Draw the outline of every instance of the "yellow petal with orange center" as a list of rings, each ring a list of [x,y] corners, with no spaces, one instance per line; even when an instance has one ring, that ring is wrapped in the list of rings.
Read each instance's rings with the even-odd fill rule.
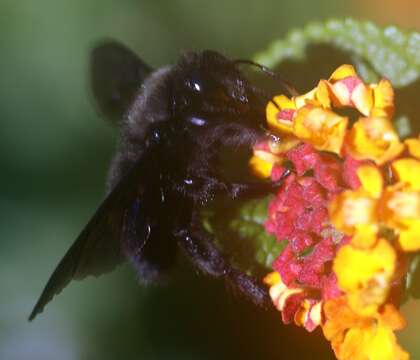
[[[405,158],[394,161],[392,164],[392,168],[396,175],[399,181],[407,184],[414,190],[420,190],[420,161],[412,158]]]
[[[376,311],[377,307],[383,303],[388,294],[395,269],[396,259],[396,253],[393,247],[385,239],[380,239],[375,246],[368,249],[359,249],[349,245],[343,246],[338,252],[334,261],[333,269],[337,277],[339,288],[350,294],[349,303],[352,309],[363,315],[365,311],[371,314],[372,308]]]
[[[377,209],[377,200],[369,196],[367,192],[362,189],[355,191],[346,190],[342,192],[331,201],[329,207],[329,213],[331,221],[337,229],[349,235],[353,235],[358,227],[365,225],[369,226],[377,224],[377,217],[376,213]]]
[[[348,119],[346,117],[342,117],[331,111],[317,107],[305,106],[299,110],[293,124],[294,132],[295,136],[311,144],[318,150],[328,151],[340,154],[346,131]]]
[[[407,139],[403,142],[407,145],[410,155],[411,155],[419,159],[420,159],[420,139],[416,138],[410,138],[408,139]]]
[[[393,116],[394,110],[394,92],[391,84],[389,80],[383,79],[377,84],[372,84],[371,87],[373,90],[374,103],[373,107],[374,107],[376,116],[384,116],[390,118]]]
[[[371,117],[369,118],[362,118],[357,121],[349,132],[346,141],[347,148],[350,154],[355,158],[359,160],[366,159],[370,159],[381,165],[399,155],[404,150],[404,146],[400,141],[398,135],[393,128],[391,123],[387,118],[381,117]]]
[[[383,179],[382,175],[380,171],[377,166],[371,165],[361,165],[357,170],[357,174],[362,186],[364,190],[366,190],[369,195],[375,198],[379,198],[382,192],[383,186]]]

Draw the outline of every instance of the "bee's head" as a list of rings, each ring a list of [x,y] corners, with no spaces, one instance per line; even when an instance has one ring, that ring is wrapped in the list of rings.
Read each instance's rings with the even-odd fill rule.
[[[173,113],[189,117],[205,118],[208,122],[214,119],[229,121],[248,121],[251,114],[257,113],[263,117],[263,102],[258,99],[247,81],[238,69],[236,64],[219,53],[209,50],[198,53],[193,52],[184,54],[178,64],[173,86],[172,105]],[[255,114],[253,120],[255,125]]]

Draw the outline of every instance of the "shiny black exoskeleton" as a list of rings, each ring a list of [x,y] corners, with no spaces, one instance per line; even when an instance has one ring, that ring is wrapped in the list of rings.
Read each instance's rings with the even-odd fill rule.
[[[277,184],[228,180],[220,163],[225,152],[249,152],[253,144],[264,135],[262,127],[266,99],[246,80],[238,68],[238,64],[213,51],[185,53],[176,65],[162,68],[154,71],[123,45],[113,42],[105,42],[93,50],[91,65],[93,91],[101,111],[111,118],[117,119],[120,129],[120,141],[109,171],[107,197],[54,271],[30,317],[34,318],[54,296],[72,280],[105,273],[127,259],[134,265],[141,279],[147,282],[159,280],[174,263],[179,247],[201,271],[213,276],[225,279],[258,304],[270,303],[266,289],[256,280],[233,267],[212,242],[211,236],[203,230],[199,216],[200,210],[217,196],[233,198],[258,196],[271,191]]]

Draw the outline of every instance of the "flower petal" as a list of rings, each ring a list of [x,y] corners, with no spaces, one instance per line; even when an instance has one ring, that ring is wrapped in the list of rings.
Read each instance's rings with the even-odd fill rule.
[[[294,102],[283,95],[274,97],[267,105],[266,110],[266,116],[268,124],[272,130],[281,133],[292,133],[293,129],[292,125],[296,110]]]
[[[337,229],[343,231],[345,234],[352,235],[356,232],[357,228],[364,225],[369,226],[377,223],[377,200],[369,196],[367,192],[362,189],[357,191],[352,191],[348,190],[344,191],[334,198],[330,203],[329,212],[331,220]]]
[[[294,129],[294,134],[299,138],[306,141],[312,145],[318,150],[330,151],[335,153],[340,154],[343,143],[348,121],[347,117],[342,117],[331,111],[309,105],[300,109],[298,112],[293,125]]]
[[[362,118],[357,121],[349,132],[346,141],[347,149],[352,156],[359,160],[370,159],[381,165],[390,160],[396,157],[404,150],[404,146],[400,141],[398,135],[393,128],[389,120],[383,117],[371,117],[369,118]]]
[[[391,280],[394,273],[396,261],[396,253],[394,249],[386,240],[380,239],[375,246],[369,249],[358,249],[350,245],[343,246],[338,252],[334,261],[333,268],[337,276],[339,287],[344,291],[350,293],[349,304],[352,309],[361,314],[370,314],[378,309],[376,308],[383,303],[387,296],[391,285]]]
[[[255,155],[250,158],[249,164],[252,174],[260,178],[268,178],[270,177],[274,162],[272,161],[268,161],[257,155]]]
[[[395,161],[392,163],[392,167],[398,179],[403,183],[409,184],[410,187],[414,190],[420,190],[420,161],[410,158],[404,158]]]
[[[404,251],[416,251],[420,250],[420,219],[410,222],[410,223],[406,230],[401,231],[400,234],[399,239],[399,243],[401,247]]]
[[[357,74],[353,66],[348,64],[344,64],[337,68],[330,77],[328,81],[335,82],[350,76],[356,76]]]
[[[418,159],[420,159],[420,139],[416,138],[409,138],[404,141],[405,144],[407,145],[409,153],[414,157],[415,157]]]
[[[376,113],[370,115],[377,116],[385,116],[389,118],[393,117],[394,109],[394,92],[391,84],[389,80],[383,79],[377,84],[370,85],[373,90],[374,98],[374,112]]]
[[[361,165],[357,170],[357,174],[364,190],[366,190],[368,194],[374,198],[379,198],[382,192],[383,184],[384,182],[381,173],[377,167],[373,165]]]

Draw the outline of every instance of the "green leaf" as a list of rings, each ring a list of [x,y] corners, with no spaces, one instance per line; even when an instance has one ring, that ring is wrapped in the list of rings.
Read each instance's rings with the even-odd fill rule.
[[[267,233],[264,228],[264,222],[267,216],[269,197],[262,199],[257,199],[245,202],[237,203],[235,207],[229,208],[223,203],[218,203],[210,209],[208,209],[204,215],[204,225],[206,229],[215,235],[217,243],[229,257],[234,264],[238,266],[243,270],[254,275],[264,274],[271,269],[272,263],[281,252],[285,245],[285,241],[280,243],[272,236]]]
[[[341,50],[348,52],[354,57],[353,61],[361,75],[368,82],[377,80],[376,74],[389,79],[396,87],[407,85],[418,79],[420,72],[420,32],[406,32],[394,26],[380,27],[368,21],[357,21],[351,18],[342,20],[334,19],[323,22],[316,22],[310,23],[303,28],[291,31],[284,39],[275,41],[268,49],[255,57],[256,61],[273,68],[286,59],[302,60],[306,55],[307,45],[320,44],[330,44]]]

